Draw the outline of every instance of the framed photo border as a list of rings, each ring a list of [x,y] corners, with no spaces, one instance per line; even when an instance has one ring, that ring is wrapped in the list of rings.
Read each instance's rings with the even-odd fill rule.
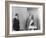
[[[40,3],[30,2],[26,2],[14,1],[5,1],[5,37],[15,37],[26,36],[30,36],[41,35],[45,35],[45,3]],[[8,11],[9,7],[9,4],[16,4],[17,3],[24,4],[35,5],[42,5],[43,7],[43,33],[36,33],[24,34],[14,34],[10,35],[9,32],[9,9]]]

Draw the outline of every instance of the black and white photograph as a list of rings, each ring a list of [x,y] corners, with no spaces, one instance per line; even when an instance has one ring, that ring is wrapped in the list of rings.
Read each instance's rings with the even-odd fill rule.
[[[25,31],[28,30],[26,31],[31,30],[40,30],[40,21],[38,12],[38,8],[25,7],[13,7],[12,10],[12,26],[13,26],[12,30],[17,31]]]
[[[23,2],[25,3],[19,2],[14,3],[16,2],[9,2],[5,5],[7,5],[6,8],[7,15],[6,20],[7,20],[6,24],[7,22],[6,31],[7,29],[6,34],[10,34],[7,36],[17,36],[21,35],[19,36],[23,35],[21,36],[32,35],[37,35],[44,34],[44,29],[45,31],[44,26],[44,9],[43,11],[44,7],[44,4],[42,3],[36,3],[38,4],[34,3],[29,3]]]
[[[10,7],[10,17],[11,15],[10,20],[10,28],[11,26],[10,31],[14,32],[13,33],[17,32],[18,34],[21,30],[22,34],[25,30],[26,33],[26,31],[29,32],[30,31],[31,33],[35,33],[39,32],[37,33],[42,32],[43,28],[43,16],[42,18],[43,13],[42,10],[43,10],[42,6],[36,5],[27,5],[15,4],[11,4]]]

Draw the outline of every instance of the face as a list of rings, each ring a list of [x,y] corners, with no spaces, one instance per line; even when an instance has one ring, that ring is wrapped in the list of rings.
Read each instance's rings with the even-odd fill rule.
[[[31,16],[29,16],[29,19],[31,19]]]
[[[17,16],[14,17],[17,19],[19,19],[19,17]]]

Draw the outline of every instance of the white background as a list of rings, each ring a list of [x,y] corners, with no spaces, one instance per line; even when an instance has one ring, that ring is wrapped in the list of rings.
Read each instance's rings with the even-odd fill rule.
[[[0,38],[6,38],[4,37],[5,35],[5,0],[0,0]],[[45,35],[36,36],[32,36],[20,37],[16,37],[17,38],[46,38],[46,20],[45,21]],[[46,0],[19,0],[20,1],[25,1],[28,2],[26,1],[31,2],[42,2],[46,3]],[[15,0],[17,1],[19,1],[17,0]],[[46,6],[46,4],[44,5]],[[45,8],[46,11],[46,7]],[[46,12],[45,15],[46,16]],[[44,18],[46,19],[46,17]],[[15,38],[15,37],[14,37],[14,38]]]

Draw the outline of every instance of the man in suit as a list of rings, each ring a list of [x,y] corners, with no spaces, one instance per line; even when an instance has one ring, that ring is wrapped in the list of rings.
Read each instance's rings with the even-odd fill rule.
[[[15,14],[15,17],[13,21],[13,30],[19,31],[20,30],[19,23],[19,18],[18,14]]]

